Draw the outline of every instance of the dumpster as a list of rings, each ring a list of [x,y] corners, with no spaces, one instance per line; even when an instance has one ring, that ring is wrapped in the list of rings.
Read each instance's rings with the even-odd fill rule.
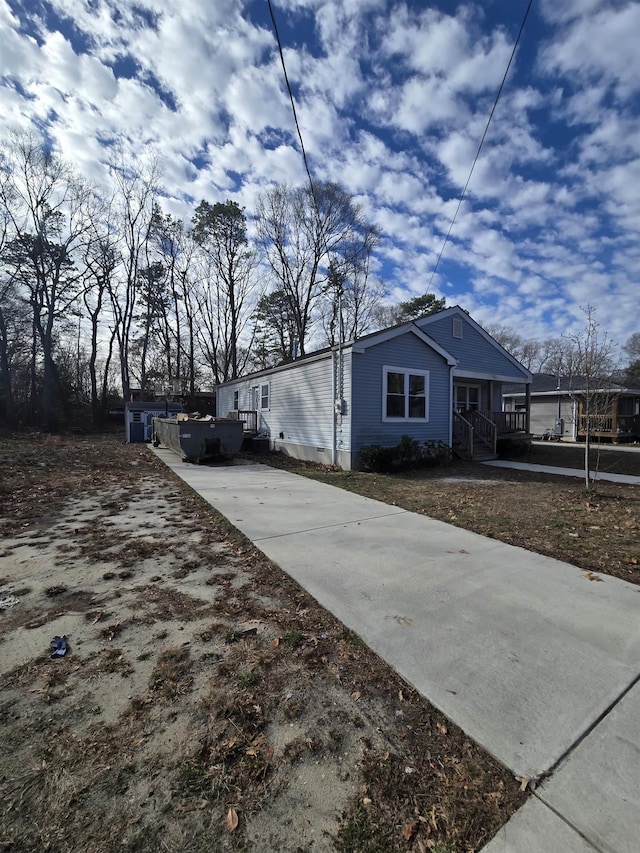
[[[191,418],[183,416],[179,418],[153,418],[153,443],[156,447],[161,444],[181,455],[184,461],[199,463],[208,460],[232,456],[240,451],[243,439],[243,422],[234,419],[220,418]]]

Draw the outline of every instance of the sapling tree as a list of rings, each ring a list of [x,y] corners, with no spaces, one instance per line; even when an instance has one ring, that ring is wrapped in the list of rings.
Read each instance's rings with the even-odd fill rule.
[[[572,395],[580,407],[579,425],[584,433],[585,442],[584,455],[584,468],[585,486],[588,491],[592,488],[592,436],[611,414],[611,375],[613,368],[613,343],[606,332],[600,332],[593,306],[588,305],[582,309],[586,318],[586,325],[581,333],[566,336],[571,345],[570,372]]]

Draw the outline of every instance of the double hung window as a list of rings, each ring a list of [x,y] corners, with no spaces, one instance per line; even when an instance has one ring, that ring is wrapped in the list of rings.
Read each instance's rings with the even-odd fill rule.
[[[428,371],[410,370],[392,367],[383,367],[383,410],[382,415],[383,421],[410,420],[428,421],[428,407],[429,375]]]

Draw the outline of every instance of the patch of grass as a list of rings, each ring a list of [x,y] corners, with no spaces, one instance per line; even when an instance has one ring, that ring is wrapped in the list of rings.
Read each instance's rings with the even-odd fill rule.
[[[187,693],[191,687],[193,681],[192,670],[192,662],[189,649],[184,647],[176,647],[163,650],[158,657],[157,663],[150,678],[149,686],[151,691],[161,694],[166,700],[173,700]]]
[[[302,634],[298,629],[294,629],[284,633],[281,639],[283,644],[293,649],[297,648],[301,645],[303,638]]]
[[[256,685],[260,682],[260,676],[255,672],[248,672],[241,675],[238,679],[238,684],[243,688],[247,688],[252,687]]]

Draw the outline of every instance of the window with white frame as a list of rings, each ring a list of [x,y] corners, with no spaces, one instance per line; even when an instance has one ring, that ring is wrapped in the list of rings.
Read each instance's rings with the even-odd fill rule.
[[[429,371],[391,367],[383,367],[383,404],[382,417],[383,421],[415,420],[428,421]]]
[[[462,319],[458,317],[453,317],[453,329],[452,333],[454,338],[461,339],[463,338],[463,326]]]
[[[236,412],[239,408],[239,391],[234,389],[233,394],[233,404],[232,409]]]
[[[260,385],[260,409],[269,409],[269,383],[265,383]]]

